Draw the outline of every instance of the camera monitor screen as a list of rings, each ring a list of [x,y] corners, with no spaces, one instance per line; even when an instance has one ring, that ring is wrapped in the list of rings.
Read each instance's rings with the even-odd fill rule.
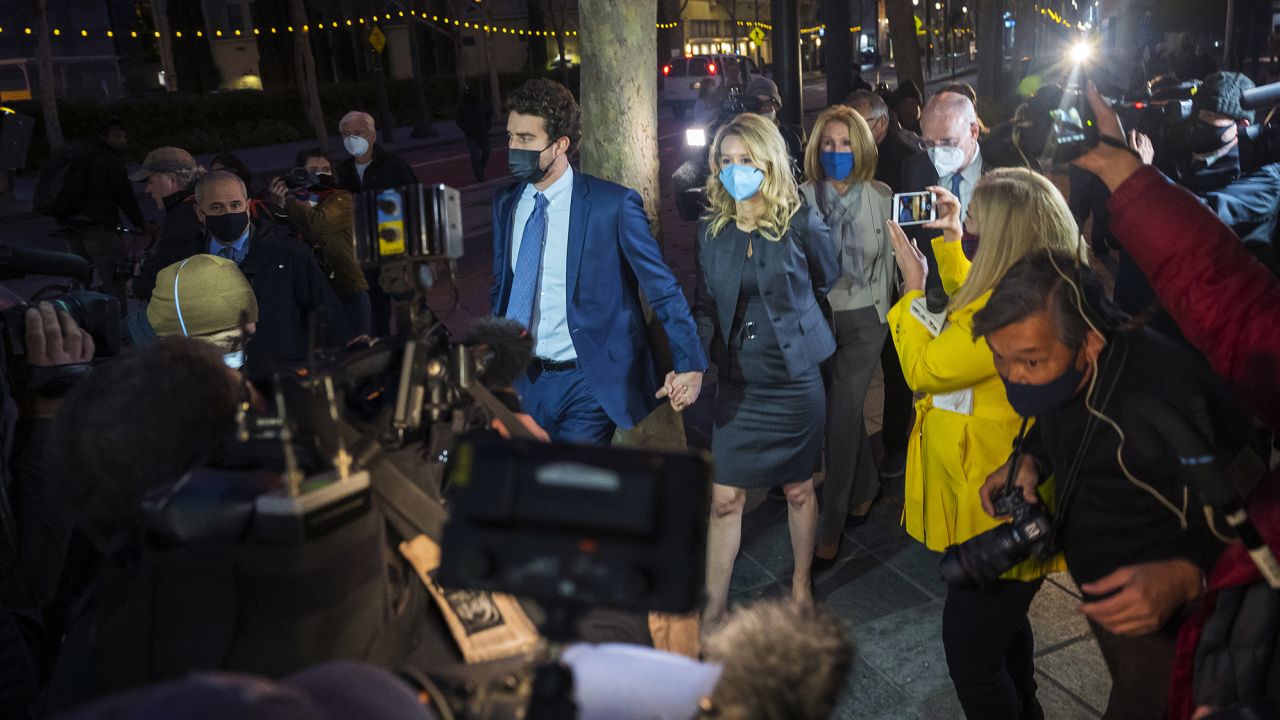
[[[502,441],[474,437],[461,439],[450,454],[450,517],[444,532],[439,582],[446,587],[497,591],[544,600],[634,610],[685,612],[695,609],[703,588],[703,551],[709,507],[710,468],[703,456]]]
[[[936,198],[932,192],[925,191],[921,192],[896,194],[894,197],[895,219],[899,225],[904,226],[922,224],[936,219]]]

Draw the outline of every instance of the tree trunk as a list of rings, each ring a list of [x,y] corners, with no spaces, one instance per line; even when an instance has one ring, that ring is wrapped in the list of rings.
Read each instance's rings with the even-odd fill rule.
[[[910,0],[884,0],[890,27],[897,78],[899,84],[909,79],[914,81],[921,90],[925,87],[915,26],[914,14]]]
[[[160,33],[158,44],[161,66],[165,76],[165,92],[178,92],[177,76],[172,47],[172,32],[170,28],[168,11],[167,0],[152,0],[152,13],[156,31]]]
[[[47,14],[47,0],[36,0],[37,22],[37,73],[40,90],[41,109],[48,143],[51,151],[61,148],[65,143],[59,117],[50,38],[50,31]]]
[[[581,143],[581,170],[639,191],[656,232],[659,204],[656,76],[648,62],[636,62],[637,58],[651,58],[656,41],[656,0],[633,0],[619,4],[611,0],[580,0],[579,15],[583,24],[579,39],[582,56],[581,83],[582,125],[588,129]]]
[[[649,60],[655,54],[657,0],[579,0],[581,70],[582,126],[586,128],[581,147],[581,170],[636,190],[641,196],[655,236],[659,235],[659,201],[656,74]],[[680,450],[686,447],[682,418],[667,402],[632,430],[621,432],[618,443],[627,446]],[[660,367],[671,367],[666,351],[659,342],[655,347]]]
[[[291,0],[290,7],[291,21],[295,29],[294,38],[295,46],[294,55],[300,93],[308,120],[321,150],[327,152],[328,134],[325,125],[316,76],[315,62],[310,42],[310,33],[303,31],[303,27],[309,24],[305,0]]]
[[[977,83],[976,92],[980,98],[991,100],[999,98],[1003,92],[1003,32],[1004,28],[1002,0],[978,0],[979,12],[978,11],[979,25],[977,29]]]
[[[490,103],[495,113],[501,113],[502,102],[498,71],[493,59],[493,54],[491,34],[486,32],[481,37],[483,45],[490,88]],[[486,5],[483,9],[486,24],[492,26],[493,21]]]
[[[1031,60],[1034,56],[1034,49],[1037,23],[1039,15],[1036,10],[1034,0],[1017,0],[1015,11],[1016,16],[1014,45],[1015,43],[1014,62],[1018,81],[1021,81],[1030,70]]]

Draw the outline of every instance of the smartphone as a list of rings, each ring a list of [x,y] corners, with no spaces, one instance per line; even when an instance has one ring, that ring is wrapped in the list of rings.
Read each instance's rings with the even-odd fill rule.
[[[916,225],[926,223],[936,219],[936,197],[934,193],[929,191],[894,194],[895,221],[901,226]]]

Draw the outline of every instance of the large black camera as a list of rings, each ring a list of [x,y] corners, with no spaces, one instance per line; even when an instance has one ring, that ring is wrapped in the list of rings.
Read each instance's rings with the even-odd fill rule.
[[[291,189],[316,188],[330,188],[334,186],[333,176],[329,174],[323,174],[314,172],[302,167],[295,167],[281,176],[287,187]]]
[[[1011,522],[977,535],[962,543],[947,548],[941,561],[940,568],[944,580],[953,587],[979,588],[993,581],[1019,563],[1045,550],[1052,520],[1043,504],[1029,504],[1018,487],[1006,488],[992,500],[998,515],[1011,517]]]

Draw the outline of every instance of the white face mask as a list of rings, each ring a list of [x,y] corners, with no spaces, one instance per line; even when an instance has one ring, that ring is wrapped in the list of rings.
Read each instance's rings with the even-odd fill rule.
[[[224,363],[230,368],[238,370],[242,368],[245,362],[245,353],[243,349],[224,354],[223,357]]]
[[[936,146],[928,148],[927,152],[940,178],[949,175],[961,169],[964,161],[964,150],[958,147],[950,146]]]
[[[359,158],[366,154],[369,149],[369,141],[359,136],[351,135],[353,136],[346,136],[343,141],[345,149],[353,156]]]
[[[772,121],[776,121],[777,114],[775,110],[771,110],[767,112],[760,113],[761,116]]]

